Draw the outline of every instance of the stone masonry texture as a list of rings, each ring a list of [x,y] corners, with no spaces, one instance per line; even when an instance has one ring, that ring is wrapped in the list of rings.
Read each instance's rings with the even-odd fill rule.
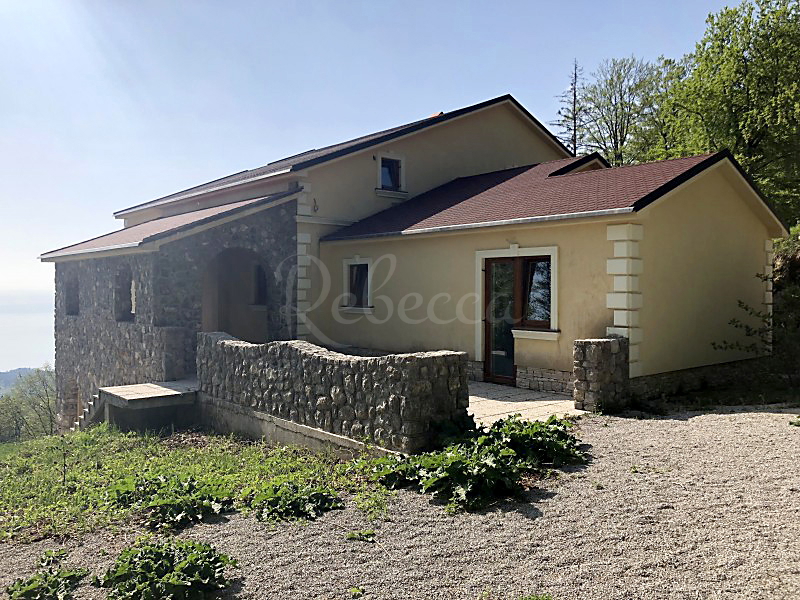
[[[439,426],[449,423],[461,428],[469,422],[468,407],[467,357],[465,353],[444,351],[366,356],[339,353],[304,341],[283,341],[252,345],[222,333],[202,333],[198,335],[197,356],[197,373],[200,392],[214,399],[242,405],[280,418],[398,451],[413,452],[426,448],[433,440]]]
[[[618,337],[575,340],[573,347],[574,368],[573,366],[574,384],[573,396],[576,408],[595,412],[608,411],[612,412],[625,408],[629,402],[630,396],[629,363],[629,344],[627,338]]]
[[[296,322],[294,311],[296,292],[296,202],[289,202],[164,244],[155,252],[56,262],[55,287],[55,364],[59,410],[64,416],[61,425],[67,427],[100,387],[180,379],[195,372],[196,337],[202,326],[203,277],[210,261],[225,249],[242,248],[256,253],[272,277],[269,287],[266,316],[273,339],[290,339],[295,336]],[[114,311],[114,290],[117,273],[129,268],[135,287],[136,311],[132,321],[116,321]],[[78,314],[67,314],[67,289],[78,289]]]
[[[549,391],[568,395],[572,395],[574,386],[573,373],[568,371],[563,371],[551,369],[543,369],[531,367],[517,366],[516,373],[516,387],[526,389],[531,389],[537,391]]]

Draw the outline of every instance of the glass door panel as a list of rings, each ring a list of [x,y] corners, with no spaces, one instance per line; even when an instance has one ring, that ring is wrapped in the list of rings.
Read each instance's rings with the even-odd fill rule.
[[[514,377],[514,339],[512,333],[515,312],[514,301],[515,269],[513,259],[495,259],[486,261],[486,303],[485,311],[486,325],[485,338],[487,342],[485,367],[487,377],[491,379],[513,381]]]

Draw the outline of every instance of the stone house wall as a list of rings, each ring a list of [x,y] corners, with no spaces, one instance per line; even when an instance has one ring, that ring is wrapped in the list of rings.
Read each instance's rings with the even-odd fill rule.
[[[99,387],[180,378],[185,374],[183,357],[173,357],[177,347],[183,352],[185,333],[181,328],[155,327],[152,323],[152,255],[130,255],[60,263],[56,263],[55,326],[55,364],[57,395],[68,426]],[[116,321],[114,311],[114,290],[116,274],[124,267],[130,268],[136,288],[136,314],[133,321]],[[78,314],[66,314],[66,288],[77,281],[78,297]]]
[[[238,248],[252,251],[258,255],[271,279],[267,288],[268,299],[266,315],[272,339],[279,340],[294,339],[296,331],[296,212],[296,202],[292,201],[209,229],[164,245],[154,256],[153,273],[153,323],[158,326],[175,326],[188,330],[185,359],[190,371],[194,371],[196,360],[196,335],[202,328],[203,280],[206,268],[210,261],[224,250]]]
[[[274,342],[259,345],[240,341],[223,333],[201,333],[198,337],[197,373],[201,401],[240,405],[290,421],[377,445],[387,449],[410,452],[425,448],[436,434],[435,424],[450,423],[460,427],[469,422],[466,353],[444,351],[378,356],[357,356],[339,353],[302,341]]]
[[[296,202],[290,202],[206,230],[163,245],[156,252],[62,261],[55,264],[55,365],[59,410],[67,416],[61,425],[67,427],[100,387],[180,379],[195,372],[196,364],[196,336],[202,327],[202,302],[204,273],[208,262],[226,248],[243,248],[255,252],[274,279],[269,282],[266,318],[270,319],[270,329],[276,339],[291,339],[296,329],[294,309],[296,290]],[[135,317],[128,322],[115,319],[114,290],[118,272],[128,268],[135,285]],[[67,299],[70,288],[78,289],[78,314],[68,314]]]
[[[631,398],[639,400],[650,400],[681,395],[686,393],[708,389],[723,389],[727,387],[747,386],[765,375],[768,358],[759,357],[737,361],[638,377],[631,379],[630,384]]]
[[[518,366],[516,370],[516,376],[515,383],[516,387],[538,391],[554,392],[567,395],[572,395],[574,387],[573,373],[568,371],[563,371],[551,369],[543,369],[531,367]]]

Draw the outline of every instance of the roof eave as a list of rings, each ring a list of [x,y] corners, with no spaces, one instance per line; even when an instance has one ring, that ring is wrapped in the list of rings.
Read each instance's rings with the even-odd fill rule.
[[[88,249],[69,251],[57,250],[40,255],[39,260],[43,262],[56,262],[60,260],[73,260],[82,258],[87,255],[92,254],[92,258],[112,254],[125,254],[137,252],[151,252],[158,249],[159,245],[167,242],[171,238],[189,232],[194,229],[206,226],[218,220],[222,221],[231,219],[231,217],[246,216],[251,213],[283,204],[299,193],[304,188],[299,188],[285,192],[264,197],[253,203],[213,215],[166,231],[153,234],[145,237],[140,241]]]
[[[487,228],[552,222],[576,219],[608,217],[629,214],[635,212],[632,206],[622,208],[610,209],[528,217],[462,224],[441,226],[413,229],[407,229],[396,231],[345,237],[336,237],[335,233],[321,239],[320,242],[342,242],[384,237],[400,237],[414,235]]]
[[[152,201],[121,210],[113,213],[114,218],[123,218],[132,214],[153,208],[157,208],[164,205],[173,204],[223,191],[272,178],[288,174],[300,169],[289,168],[240,181],[220,186],[215,188],[199,191],[163,201],[158,200]],[[155,202],[153,205],[149,202]]]
[[[677,188],[691,179],[722,161],[727,159],[730,163],[742,177],[767,209],[774,219],[780,233],[780,237],[785,237],[788,233],[789,229],[787,225],[775,210],[771,203],[763,194],[758,186],[746,172],[728,149],[723,149],[695,165],[638,200],[633,205],[634,210],[638,212],[644,209],[660,198]]]
[[[273,177],[297,172],[394,140],[492,106],[507,102],[524,115],[538,131],[544,135],[553,145],[565,154],[565,158],[576,156],[563,143],[510,94],[506,94],[474,105],[452,111],[439,116],[421,120],[401,129],[310,160],[300,162],[280,171],[235,182],[211,189],[203,190],[169,199],[159,199],[114,212],[114,218],[123,218],[128,215],[145,210],[238,187]]]

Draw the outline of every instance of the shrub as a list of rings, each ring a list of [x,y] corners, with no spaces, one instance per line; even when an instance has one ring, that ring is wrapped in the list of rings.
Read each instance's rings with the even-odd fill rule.
[[[101,577],[94,580],[93,585],[109,589],[108,596],[109,600],[178,600],[201,599],[210,594],[226,588],[231,584],[225,574],[226,568],[236,566],[236,561],[205,543],[173,539],[160,541],[150,536],[141,538],[133,545],[123,550],[112,567]]]
[[[85,569],[77,569],[59,568],[58,565],[67,552],[64,550],[45,552],[39,560],[40,570],[27,579],[18,579],[5,589],[11,600],[68,600],[72,597],[72,593],[81,581],[89,572]]]
[[[258,520],[298,520],[302,519],[313,520],[322,514],[330,510],[343,508],[343,503],[333,490],[311,484],[301,484],[289,482],[267,484],[259,489],[251,492],[243,501],[253,509]]]
[[[517,415],[496,422],[488,428],[479,428],[464,435],[463,440],[452,444],[441,450],[408,457],[387,457],[374,460],[373,476],[388,488],[413,487],[446,503],[450,509],[474,510],[483,508],[500,499],[515,495],[523,490],[519,480],[523,473],[535,472],[545,467],[583,462],[585,457],[578,448],[577,439],[569,432],[572,422],[552,417],[544,422],[525,421]]]
[[[186,527],[210,516],[233,510],[234,502],[233,493],[222,478],[211,481],[200,482],[192,476],[184,477],[173,475],[160,475],[152,478],[126,478],[112,487],[109,493],[114,502],[123,506],[135,506],[145,514],[147,523],[153,529]]]

